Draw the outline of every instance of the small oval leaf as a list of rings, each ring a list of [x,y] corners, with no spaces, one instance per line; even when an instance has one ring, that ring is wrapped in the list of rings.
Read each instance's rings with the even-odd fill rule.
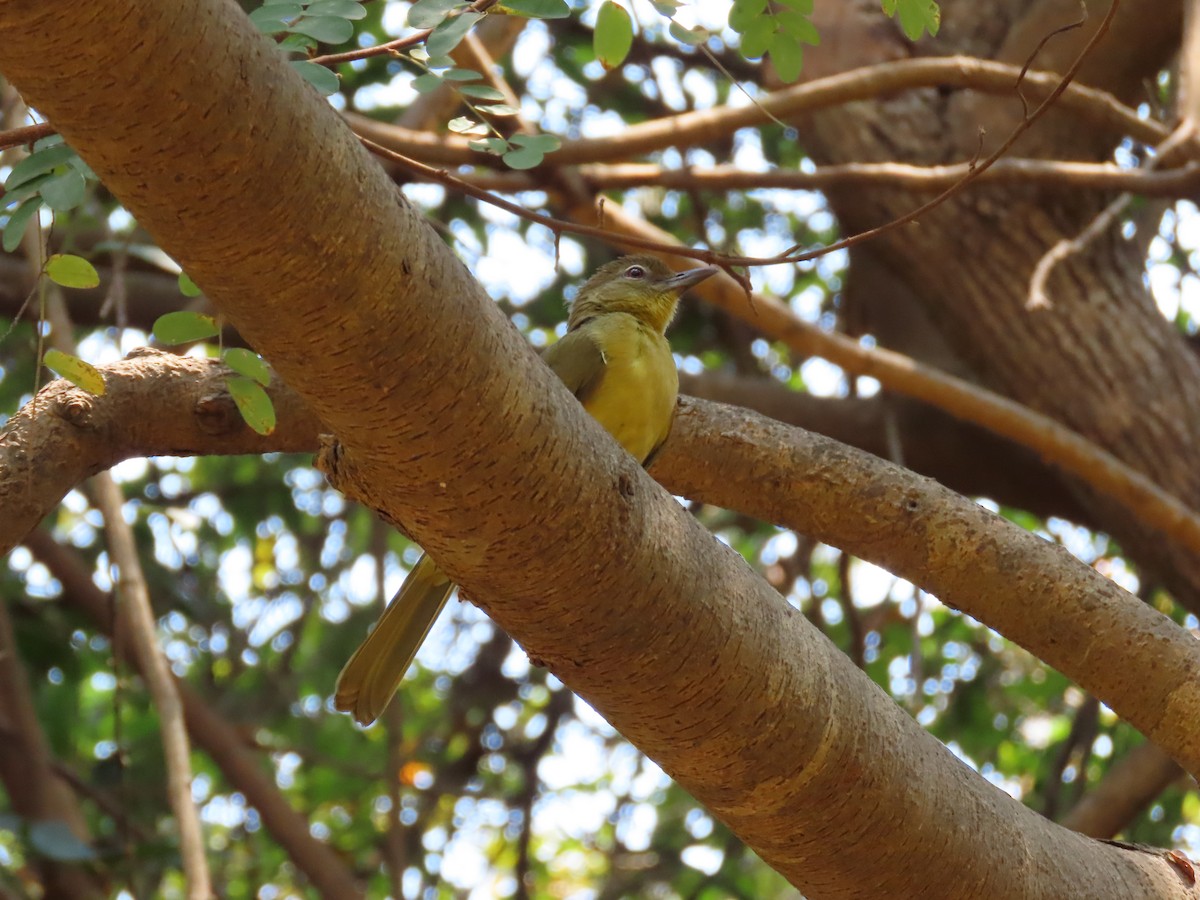
[[[288,31],[308,36],[318,41],[329,44],[340,44],[346,42],[353,36],[354,26],[347,19],[331,16],[306,16],[294,24],[288,27]]]
[[[178,277],[178,282],[181,293],[186,297],[193,298],[201,295],[201,290],[189,276],[185,272],[181,272]]]
[[[157,340],[166,345],[171,345],[194,342],[216,336],[219,332],[218,324],[212,316],[190,311],[177,311],[161,315],[153,325],[152,333]]]
[[[607,0],[601,5],[596,22],[593,37],[594,54],[607,71],[621,66],[631,49],[633,36],[632,21],[628,12],[621,6],[611,0]]]
[[[512,13],[531,18],[549,19],[566,18],[570,16],[571,10],[565,0],[503,0],[502,6]]]
[[[323,96],[329,96],[337,92],[340,88],[340,81],[336,74],[323,66],[306,60],[295,60],[290,63],[307,82],[311,85]]]
[[[505,99],[505,95],[497,89],[487,85],[477,84],[467,84],[458,87],[459,92],[465,96],[484,100],[501,101]]]
[[[76,154],[72,148],[64,144],[59,144],[33,153],[14,165],[5,182],[5,190],[9,191],[39,175],[45,174],[73,159]]]
[[[672,20],[668,30],[672,37],[683,43],[694,46],[705,42],[710,36],[707,30],[701,27],[687,28]]]
[[[362,5],[354,0],[315,0],[307,6],[307,13],[312,16],[332,16],[350,20],[359,20],[366,17],[367,11]]]
[[[244,348],[229,348],[221,355],[225,365],[239,374],[251,379],[264,387],[269,385],[271,380],[270,368],[264,360],[254,352]]]
[[[233,376],[227,379],[227,386],[234,401],[245,422],[256,432],[263,435],[270,435],[276,428],[276,415],[270,398],[261,385],[251,379],[240,376]]]
[[[73,209],[83,201],[86,185],[86,181],[84,175],[76,169],[70,169],[49,179],[42,185],[40,192],[46,203],[53,210],[63,212]]]
[[[99,275],[93,265],[87,260],[72,254],[54,254],[47,260],[45,270],[47,275],[56,283],[65,287],[86,289],[97,287],[100,282]]]
[[[12,214],[4,227],[2,239],[0,243],[5,252],[14,253],[19,246],[26,226],[42,205],[43,201],[40,196],[35,196],[26,200]]]
[[[104,395],[105,387],[102,374],[93,366],[79,358],[55,349],[46,350],[43,361],[45,366],[83,390],[98,396]]]
[[[428,28],[435,28],[444,21],[452,10],[464,5],[460,0],[418,0],[409,10],[407,19],[410,27],[421,29]]]
[[[531,169],[541,164],[544,158],[544,153],[536,148],[526,147],[506,152],[502,157],[503,162],[512,169],[519,170]]]
[[[443,21],[436,27],[426,40],[426,48],[431,57],[438,57],[450,53],[461,41],[476,22],[483,16],[479,12],[469,11],[460,14],[454,18]]]

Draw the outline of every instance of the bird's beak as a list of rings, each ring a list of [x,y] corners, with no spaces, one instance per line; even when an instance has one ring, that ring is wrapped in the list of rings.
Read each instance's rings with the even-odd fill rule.
[[[720,271],[717,266],[707,266],[679,272],[667,279],[664,286],[670,290],[681,292],[699,283]]]

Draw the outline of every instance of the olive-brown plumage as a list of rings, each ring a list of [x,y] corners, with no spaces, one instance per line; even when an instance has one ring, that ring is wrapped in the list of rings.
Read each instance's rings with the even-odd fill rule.
[[[644,464],[667,437],[678,394],[678,376],[665,334],[682,292],[718,271],[712,266],[675,273],[652,256],[627,256],[602,266],[581,288],[571,307],[566,336],[545,351],[544,360],[590,413],[630,453]],[[454,587],[427,554],[418,561],[372,631],[342,670],[337,683],[335,706],[365,725],[374,721],[387,705]]]

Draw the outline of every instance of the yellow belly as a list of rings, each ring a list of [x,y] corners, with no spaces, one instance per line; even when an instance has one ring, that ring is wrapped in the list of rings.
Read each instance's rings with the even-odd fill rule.
[[[603,317],[606,321],[599,341],[605,360],[605,374],[599,386],[584,400],[585,409],[629,452],[642,462],[666,439],[678,396],[678,376],[669,345],[665,338],[629,315],[616,314]]]

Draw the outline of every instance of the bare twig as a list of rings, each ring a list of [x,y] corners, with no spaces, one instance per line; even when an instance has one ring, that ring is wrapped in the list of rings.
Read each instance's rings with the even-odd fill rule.
[[[958,194],[1003,156],[1026,130],[1042,116],[1067,89],[1087,56],[1107,31],[1119,6],[1119,0],[1112,0],[1109,10],[1100,25],[1065,73],[1033,113],[1024,117],[995,151],[976,165],[969,166],[964,176],[940,192],[937,196],[911,211],[879,226],[813,250],[804,251],[797,245],[774,257],[751,257],[727,255],[707,250],[673,248],[663,243],[634,239],[627,235],[615,235],[605,229],[575,224],[536,213],[467,183],[459,177],[404,156],[360,135],[360,139],[369,149],[419,177],[439,183],[551,229],[557,234],[567,232],[595,237],[642,249],[666,252],[719,266],[742,283],[744,290],[749,293],[748,284],[733,271],[733,267],[751,267],[798,263],[863,243],[910,223]],[[768,101],[764,101],[758,113],[768,111]],[[684,143],[677,134],[671,143]],[[554,161],[560,165],[567,161],[560,157]],[[1024,77],[1024,70],[1020,70],[1019,78]],[[623,142],[629,142],[628,131]]]
[[[671,169],[652,163],[583,164],[575,170],[591,190],[619,190],[647,186],[670,189],[720,191],[766,189],[819,190],[835,186],[860,184],[915,192],[941,190],[963,178],[970,170],[971,163],[924,166],[893,162],[868,163],[858,162],[818,166],[810,170],[747,171],[732,165],[719,165],[702,169]],[[1089,189],[1102,192],[1127,191],[1146,196],[1183,197],[1200,192],[1200,163],[1190,162],[1176,169],[1121,168],[1115,164],[1010,157],[1000,160],[978,178],[979,183],[1029,184],[1068,189]],[[466,183],[482,189],[508,194],[532,190],[552,190],[535,173],[478,169],[458,176]]]
[[[1069,258],[1082,252],[1117,222],[1134,197],[1133,193],[1123,193],[1112,201],[1075,237],[1061,239],[1039,259],[1032,273],[1026,309],[1047,308],[1050,304],[1046,289],[1049,278],[1055,267]],[[1185,118],[1173,134],[1157,148],[1155,154],[1148,159],[1144,168],[1152,171],[1161,160],[1168,159],[1180,148],[1192,140],[1195,135],[1197,123],[1189,118]]]

